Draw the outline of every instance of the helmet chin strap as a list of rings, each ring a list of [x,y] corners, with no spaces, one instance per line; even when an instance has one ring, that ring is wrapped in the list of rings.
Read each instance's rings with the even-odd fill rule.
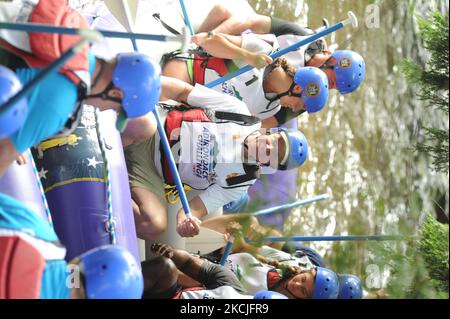
[[[110,90],[114,88],[114,85],[112,81],[111,81],[103,91],[99,93],[87,95],[86,98],[100,98],[103,100],[107,100],[119,103],[123,102],[121,98],[113,97],[112,97],[108,95],[108,94]],[[100,69],[98,73],[94,79],[92,84],[91,87],[95,87],[104,73],[106,69],[106,61],[102,59],[97,60],[100,65]]]
[[[110,82],[106,88],[101,92],[96,94],[91,94],[86,97],[89,98],[101,98],[102,100],[106,100],[115,102],[119,103],[123,102],[121,98],[109,96],[108,94],[114,87],[114,86],[113,82]]]
[[[289,89],[285,92],[277,95],[277,99],[280,99],[281,97],[288,96],[292,96],[301,98],[302,97],[302,93],[294,93],[294,91],[293,91],[296,84],[294,81],[293,81]]]

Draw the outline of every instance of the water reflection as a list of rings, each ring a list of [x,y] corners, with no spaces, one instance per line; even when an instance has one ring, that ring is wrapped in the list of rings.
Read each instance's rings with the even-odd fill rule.
[[[356,32],[349,29],[337,32],[328,38],[331,42],[339,44],[339,48],[359,51],[366,58],[367,68],[366,83],[356,93],[343,97],[332,91],[327,111],[301,118],[298,123],[310,141],[313,158],[299,171],[298,192],[300,199],[326,192],[333,195],[331,200],[299,209],[293,213],[285,228],[291,233],[311,235],[346,234],[370,234],[396,231],[400,219],[416,223],[418,218],[411,216],[412,195],[417,194],[424,211],[433,211],[437,194],[445,195],[445,208],[448,217],[448,182],[446,176],[434,173],[428,168],[424,158],[418,157],[410,148],[421,139],[420,127],[436,123],[448,126],[448,120],[425,108],[421,102],[414,98],[414,89],[407,85],[398,68],[398,64],[403,58],[422,59],[427,56],[417,35],[417,26],[413,20],[412,7],[417,13],[428,12],[429,7],[439,8],[448,12],[448,1],[327,1],[321,0],[299,1],[249,1],[259,12],[302,23],[307,18],[309,27],[316,28],[322,25],[322,18],[326,18],[332,23],[345,19],[347,11],[353,10],[359,18],[361,26]],[[315,243],[314,246],[327,255],[327,261],[344,271],[363,274],[367,252],[366,243],[347,243],[343,244]],[[380,7],[380,27],[369,29],[364,22],[366,8],[373,2]],[[345,251],[345,256],[338,255]]]

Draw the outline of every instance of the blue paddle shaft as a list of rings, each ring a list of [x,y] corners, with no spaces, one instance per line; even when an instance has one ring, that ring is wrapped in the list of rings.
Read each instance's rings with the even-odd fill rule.
[[[233,247],[233,240],[230,240],[227,244],[224,252],[222,256],[220,261],[220,265],[224,266],[227,260],[227,259],[231,252]]]
[[[323,241],[399,241],[407,239],[405,236],[393,235],[366,235],[364,236],[303,236],[281,237],[268,237],[264,238],[264,241],[271,242],[280,242],[293,241],[297,242],[298,241],[302,242]]]
[[[340,22],[328,28],[309,37],[281,50],[274,53],[269,56],[274,60],[286,54],[312,42],[318,39],[336,31],[343,28],[346,24],[344,22]],[[247,65],[238,70],[213,81],[205,85],[207,88],[212,88],[222,83],[240,75],[249,71],[253,69],[253,66]]]
[[[187,197],[177,168],[175,162],[166,134],[164,130],[164,126],[158,113],[157,109],[153,109],[153,113],[157,122],[157,127],[161,142],[162,142],[163,150],[168,162],[170,170],[174,179],[175,183],[180,199],[186,218],[191,218],[191,213]],[[134,50],[138,53],[138,48],[137,43],[135,39],[131,39]]]
[[[281,211],[288,209],[294,208],[300,206],[306,205],[311,203],[327,199],[330,197],[326,194],[320,194],[322,195],[315,196],[308,199],[296,201],[296,202],[284,205],[274,207],[258,211],[254,213],[252,213],[253,216],[257,216],[266,215]]]
[[[0,29],[6,29],[18,31],[31,32],[53,33],[56,34],[79,35],[81,29],[46,25],[43,24],[27,23],[28,24],[18,23],[0,22]],[[115,38],[147,40],[165,42],[169,40],[180,40],[180,37],[137,33],[118,32],[112,31],[106,31],[96,30],[105,37]]]
[[[194,35],[194,30],[189,18],[184,1],[185,0],[179,0],[180,4],[182,10],[186,25],[188,26],[189,30],[191,35]]]
[[[162,143],[164,154],[166,155],[169,166],[173,176],[178,193],[179,194],[183,209],[187,218],[190,218],[191,213],[187,197],[183,187],[183,185],[177,169],[173,155],[171,151],[169,143],[166,135],[164,131],[162,122],[158,113],[156,109],[153,112],[157,122],[157,126],[160,137]]]

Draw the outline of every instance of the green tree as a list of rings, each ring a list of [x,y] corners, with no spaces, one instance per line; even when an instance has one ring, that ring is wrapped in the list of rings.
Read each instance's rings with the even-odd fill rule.
[[[449,114],[449,24],[448,15],[445,16],[438,12],[434,12],[429,20],[418,17],[419,29],[424,42],[424,46],[431,54],[430,58],[423,66],[411,60],[405,60],[402,64],[402,69],[408,81],[412,84],[418,87],[418,98],[426,102],[426,106],[444,114],[447,118]],[[448,128],[434,127],[429,127],[425,128],[425,141],[416,146],[417,151],[422,152],[428,155],[432,158],[432,166],[436,171],[448,173],[449,165],[449,132]]]

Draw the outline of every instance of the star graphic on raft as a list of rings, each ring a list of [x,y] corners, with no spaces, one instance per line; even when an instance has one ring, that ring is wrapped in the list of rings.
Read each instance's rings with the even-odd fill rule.
[[[97,164],[101,164],[104,162],[98,162],[95,157],[95,156],[91,158],[87,158],[87,159],[89,163],[88,162],[88,167],[91,166],[95,169]]]
[[[47,178],[46,175],[48,172],[48,170],[46,170],[42,167],[40,171],[38,173],[40,179],[45,179]]]

